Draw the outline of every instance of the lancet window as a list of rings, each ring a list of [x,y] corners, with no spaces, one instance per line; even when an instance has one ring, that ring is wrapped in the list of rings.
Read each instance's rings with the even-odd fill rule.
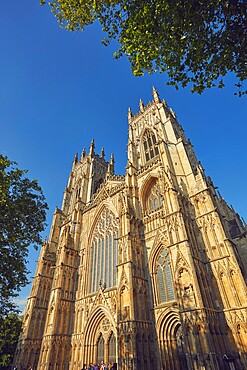
[[[156,268],[156,277],[157,297],[158,303],[167,302],[175,299],[174,290],[170,265],[170,255],[166,249],[163,249],[157,261]]]
[[[117,243],[118,227],[116,218],[112,211],[106,208],[105,208],[102,213],[96,225],[93,233],[91,251],[90,278],[90,293],[94,292],[98,290],[100,286],[103,288],[107,288],[116,286],[116,276],[117,254]]]
[[[143,142],[145,157],[146,161],[148,161],[154,157],[159,154],[158,147],[155,135],[154,134],[151,130],[147,130],[144,135],[143,138]]]

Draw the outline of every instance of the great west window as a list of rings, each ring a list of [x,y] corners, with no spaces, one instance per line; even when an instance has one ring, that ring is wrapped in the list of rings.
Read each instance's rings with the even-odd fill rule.
[[[92,240],[91,250],[90,273],[90,293],[94,292],[98,290],[100,286],[107,288],[116,286],[116,275],[117,253],[117,243],[118,227],[116,218],[112,211],[106,208],[105,208],[102,213],[94,229]]]

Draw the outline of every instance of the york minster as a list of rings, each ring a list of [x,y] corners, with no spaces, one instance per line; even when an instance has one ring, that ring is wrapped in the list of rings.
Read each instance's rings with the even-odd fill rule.
[[[97,154],[93,139],[87,152],[84,148],[80,156],[75,156],[65,191],[61,208],[55,210],[48,240],[43,243],[24,317],[22,330],[15,357],[15,365],[32,365],[33,370],[79,370],[90,363],[116,363],[119,370],[247,370],[247,327],[246,322],[247,308],[246,285],[247,247],[246,226],[234,209],[228,205],[217,190],[211,178],[207,176],[173,111],[153,87],[153,99],[146,107],[140,99],[140,111],[135,114],[128,110],[128,132],[126,173],[122,175],[115,174],[113,154],[107,161],[103,149]]]

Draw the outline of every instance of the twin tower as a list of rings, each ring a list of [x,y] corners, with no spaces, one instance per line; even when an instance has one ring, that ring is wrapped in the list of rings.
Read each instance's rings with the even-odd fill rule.
[[[120,370],[240,370],[247,369],[247,328],[246,323],[247,309],[246,286],[247,246],[246,227],[237,214],[216,191],[212,181],[205,173],[194,152],[192,144],[187,140],[175,114],[153,88],[153,101],[146,106],[140,100],[140,111],[134,115],[129,109],[128,158],[125,175],[114,174],[114,157],[107,162],[103,151],[97,155],[92,141],[88,154],[84,150],[79,158],[75,157],[61,208],[55,210],[49,238],[42,246],[30,296],[28,301],[15,359],[15,365],[31,364],[34,370],[79,370],[84,364],[115,363]]]

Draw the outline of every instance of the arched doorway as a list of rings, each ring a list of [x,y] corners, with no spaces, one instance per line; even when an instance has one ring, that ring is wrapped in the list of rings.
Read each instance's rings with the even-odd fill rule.
[[[165,370],[178,370],[176,369],[184,370],[188,370],[188,369],[184,347],[183,334],[181,324],[179,317],[178,312],[167,309],[158,321],[157,325],[158,331],[158,338],[160,350],[161,368]]]
[[[114,325],[114,320],[110,316],[108,311],[102,306],[96,309],[89,318],[87,326],[85,329],[84,342],[84,346],[83,363],[90,363],[99,364],[103,361],[109,363],[117,362],[116,359],[117,355],[116,342],[116,325]]]

